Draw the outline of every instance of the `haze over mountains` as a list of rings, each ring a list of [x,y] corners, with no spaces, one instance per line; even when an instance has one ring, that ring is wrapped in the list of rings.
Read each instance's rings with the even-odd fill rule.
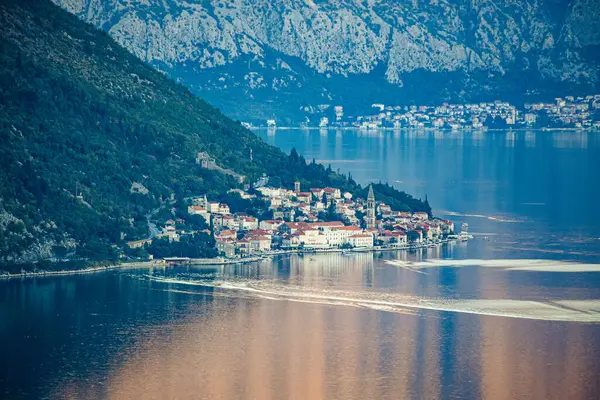
[[[591,92],[598,88],[600,49],[600,0],[468,1],[364,1],[260,0],[256,1],[182,0],[52,0],[72,13],[106,31],[118,42],[138,57],[183,83],[231,116],[250,121],[274,118],[283,123],[303,122],[319,110],[319,105],[343,105],[348,113],[359,112],[373,102],[392,104],[430,104],[443,101],[471,101],[501,99],[515,102]]]

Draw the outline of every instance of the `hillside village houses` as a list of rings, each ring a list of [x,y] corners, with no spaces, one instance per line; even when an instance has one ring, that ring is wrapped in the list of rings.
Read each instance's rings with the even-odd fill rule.
[[[454,233],[454,225],[450,221],[438,219],[430,219],[427,213],[418,212],[414,213],[395,211],[388,205],[381,201],[376,200],[371,185],[367,199],[354,199],[350,193],[343,193],[337,188],[310,188],[306,191],[301,190],[300,183],[296,182],[293,190],[262,185],[254,189],[254,195],[238,188],[230,190],[247,199],[258,197],[266,203],[273,215],[272,219],[261,220],[243,213],[231,213],[227,204],[208,201],[205,195],[193,199],[193,204],[188,207],[188,213],[202,216],[213,227],[218,251],[226,257],[241,257],[282,249],[317,250],[346,248],[367,249],[377,246],[394,247],[404,247],[410,244],[430,242]],[[318,217],[328,215],[328,222]]]

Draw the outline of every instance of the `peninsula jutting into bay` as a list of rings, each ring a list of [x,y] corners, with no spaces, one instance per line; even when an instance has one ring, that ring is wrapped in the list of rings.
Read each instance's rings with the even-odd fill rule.
[[[130,256],[145,258],[149,255],[153,258],[161,257],[180,262],[199,254],[196,249],[180,245],[180,241],[188,243],[191,237],[201,232],[187,229],[199,215],[207,226],[202,232],[215,238],[219,257],[236,258],[260,255],[278,254],[282,250],[310,251],[349,250],[401,249],[423,245],[441,244],[449,239],[468,240],[468,235],[464,225],[460,236],[455,233],[454,224],[450,221],[430,217],[430,213],[393,210],[391,206],[382,201],[376,201],[373,185],[369,185],[366,198],[353,198],[352,194],[333,187],[318,188],[302,191],[300,181],[295,181],[294,190],[270,186],[268,177],[264,177],[245,189],[231,189],[222,201],[209,201],[205,195],[187,199],[187,216],[175,209],[168,220],[156,222],[162,227],[162,232],[153,238],[127,242]],[[379,188],[391,190],[390,186],[379,184]]]
[[[276,247],[324,246],[369,247],[379,242],[419,241],[441,237],[442,225],[434,220],[427,224],[423,216],[432,217],[429,204],[383,183],[372,185],[377,209],[357,199],[367,199],[367,188],[356,183],[352,177],[312,161],[308,162],[294,150],[288,155],[263,140],[126,51],[106,35],[47,1],[8,1],[0,17],[2,85],[2,125],[0,191],[0,269],[13,272],[58,268],[53,264],[66,262],[83,266],[111,265],[117,262],[145,256],[144,245],[150,255],[207,258],[234,254],[229,239],[235,238],[235,253],[241,256],[264,250],[274,242]],[[248,233],[266,227],[267,221],[307,223],[345,221],[335,232],[349,232],[347,240],[330,237],[323,243],[324,227],[311,226],[295,236],[297,230],[269,241],[261,231],[248,235],[224,232],[235,229]],[[304,191],[315,187],[315,193],[291,192],[298,181]],[[201,203],[196,197],[206,194],[208,200]],[[252,238],[260,237],[259,244],[247,242]],[[372,222],[376,211],[381,222]],[[277,222],[268,225],[277,231]],[[360,214],[369,212],[367,220]]]

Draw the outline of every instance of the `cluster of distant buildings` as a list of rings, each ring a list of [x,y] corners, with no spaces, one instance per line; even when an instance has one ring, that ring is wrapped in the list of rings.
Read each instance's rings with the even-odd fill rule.
[[[491,102],[464,104],[456,104],[444,103],[438,106],[421,105],[403,106],[396,106],[381,104],[372,104],[371,108],[373,112],[366,115],[345,116],[343,106],[322,105],[318,107],[321,118],[317,121],[308,121],[306,125],[317,125],[321,127],[353,127],[363,129],[396,128],[409,128],[464,129],[511,128],[555,128],[600,129],[600,94],[586,96],[557,98],[553,102],[525,104],[523,108],[518,108],[510,103],[498,100]],[[267,127],[276,128],[276,120],[267,120]]]
[[[424,244],[433,243],[454,235],[454,225],[450,220],[430,219],[428,214],[423,212],[412,213],[392,210],[390,206],[381,201],[376,200],[371,186],[366,199],[354,199],[352,195],[337,188],[311,188],[307,191],[301,191],[300,182],[296,182],[294,190],[258,185],[251,194],[248,190],[233,189],[229,192],[235,192],[245,199],[259,198],[269,205],[269,219],[261,219],[242,213],[231,213],[227,204],[208,201],[206,196],[195,197],[188,209],[188,213],[201,216],[212,226],[218,251],[225,257],[240,257],[280,250],[366,249],[378,247],[404,247],[413,244]]]

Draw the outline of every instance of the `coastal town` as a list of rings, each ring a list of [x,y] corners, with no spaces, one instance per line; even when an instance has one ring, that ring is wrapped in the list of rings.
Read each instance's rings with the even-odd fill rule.
[[[457,104],[445,103],[436,106],[428,105],[416,105],[404,106],[376,103],[371,105],[372,112],[362,115],[347,115],[342,105],[323,104],[305,107],[304,111],[310,115],[302,126],[318,126],[322,128],[332,127],[337,128],[343,127],[365,129],[398,128],[424,128],[457,130],[468,129],[484,130],[489,129],[517,129],[521,128],[556,129],[600,129],[600,94],[582,96],[566,96],[562,98],[556,98],[551,102],[524,103],[521,108],[508,102],[499,100],[488,102]],[[266,127],[277,128],[276,120],[266,120]]]
[[[453,222],[432,217],[426,212],[410,212],[394,210],[384,202],[376,199],[371,184],[366,199],[353,198],[352,194],[333,187],[301,189],[300,182],[295,182],[294,190],[268,186],[268,178],[263,177],[250,188],[242,189],[231,189],[229,193],[246,200],[259,199],[269,206],[270,219],[263,219],[240,212],[232,213],[228,204],[208,200],[206,194],[189,199],[188,214],[201,216],[211,227],[205,232],[214,236],[216,247],[220,256],[231,259],[278,253],[284,251],[367,251],[377,249],[399,249],[440,244],[448,240],[466,240],[470,238],[464,225],[460,234],[456,234]],[[170,241],[178,241],[183,235],[190,234],[177,228],[177,220],[167,220],[158,238],[166,238]],[[127,243],[131,248],[142,247],[151,243],[152,238]]]

